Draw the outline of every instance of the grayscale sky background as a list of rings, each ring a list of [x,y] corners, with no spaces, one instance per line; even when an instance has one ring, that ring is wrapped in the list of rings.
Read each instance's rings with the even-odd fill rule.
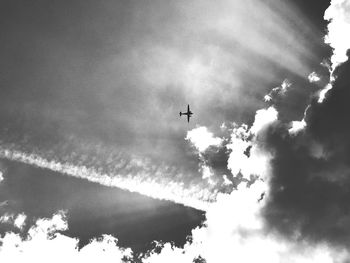
[[[331,65],[332,48],[324,43],[328,22],[323,18],[330,1],[273,0],[167,1],[155,0],[131,1],[27,1],[0,1],[0,148],[1,152],[0,216],[23,213],[27,216],[25,230],[20,231],[8,223],[0,222],[0,236],[11,230],[24,236],[38,218],[49,218],[61,209],[66,211],[68,228],[63,234],[80,239],[80,247],[88,244],[91,238],[110,233],[119,239],[119,245],[132,248],[135,252],[146,251],[154,240],[183,245],[193,229],[202,225],[206,218],[205,211],[186,203],[186,197],[214,202],[218,193],[232,193],[242,178],[232,173],[229,144],[233,127],[245,124],[252,126],[257,110],[271,106],[277,110],[280,123],[255,141],[274,156],[271,162],[270,200],[264,208],[265,228],[289,236],[300,225],[300,234],[307,240],[327,240],[341,245],[349,240],[349,236],[335,234],[349,223],[340,222],[341,228],[327,231],[337,215],[345,215],[348,208],[344,201],[350,193],[328,182],[346,177],[350,161],[336,158],[346,155],[348,146],[340,147],[336,138],[328,140],[327,133],[348,141],[346,117],[340,118],[339,124],[331,117],[345,112],[347,106],[334,108],[348,94],[340,94],[334,89],[336,99],[318,105],[314,97],[329,81],[329,72],[325,64]],[[222,138],[220,145],[214,145],[201,152],[188,136],[188,132],[205,126],[213,137]],[[304,137],[288,138],[285,124],[305,118],[307,125]],[[306,151],[308,140],[322,145],[329,156],[322,161]],[[52,169],[36,159],[30,164],[31,153],[45,160],[76,167],[65,173],[60,169]],[[332,168],[342,174],[336,178],[308,185],[314,174],[332,173]],[[194,114],[189,124],[178,113],[186,109],[189,103]],[[325,194],[323,201],[330,207],[317,210],[320,191]],[[288,82],[291,88],[282,96],[275,88],[282,86]],[[84,166],[95,171],[79,176],[75,171]],[[318,82],[310,82],[308,77],[312,71],[321,76]],[[345,87],[349,81],[340,77],[334,87]],[[22,153],[21,158],[5,156],[6,151]],[[295,167],[301,167],[297,177],[287,176]],[[328,219],[320,219],[326,211],[336,211]],[[334,121],[332,130],[324,123],[324,118]],[[155,185],[166,192],[170,189],[169,195],[151,189]],[[206,167],[210,169],[212,181],[204,176]],[[302,201],[292,193],[301,190]],[[184,193],[185,198],[176,200],[177,193]],[[339,75],[348,70],[346,62]],[[263,101],[268,93],[273,101]],[[306,192],[315,193],[315,197],[309,197]],[[344,10],[350,11],[345,0]],[[311,109],[303,116],[308,105]],[[296,204],[306,202],[305,207]],[[289,189],[281,194],[280,189]]]

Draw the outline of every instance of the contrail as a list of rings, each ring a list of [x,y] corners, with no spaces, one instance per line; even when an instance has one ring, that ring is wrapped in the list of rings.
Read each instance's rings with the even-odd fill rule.
[[[21,150],[12,149],[16,147],[9,147],[0,143],[0,158],[16,161],[38,167],[47,169],[74,177],[80,178],[106,186],[115,187],[132,192],[135,192],[152,198],[170,201],[203,211],[206,211],[211,201],[215,200],[215,194],[211,191],[199,186],[184,187],[183,183],[174,181],[160,182],[154,179],[153,175],[149,171],[142,169],[137,169],[136,173],[126,175],[118,173],[104,172],[100,169],[83,165],[76,165],[70,162],[65,162],[59,161],[54,158],[46,159],[43,154],[31,153],[27,153]],[[119,167],[125,165],[125,161],[123,164],[119,164]],[[156,173],[162,173],[159,169]]]

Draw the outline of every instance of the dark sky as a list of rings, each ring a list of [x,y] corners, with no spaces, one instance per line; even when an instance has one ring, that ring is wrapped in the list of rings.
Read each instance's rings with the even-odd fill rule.
[[[349,134],[350,128],[348,120],[349,104],[347,99],[349,95],[349,83],[350,63],[346,62],[336,68],[334,73],[337,77],[332,88],[327,94],[325,101],[321,104],[314,98],[306,116],[307,128],[304,133],[300,134],[293,138],[286,137],[286,130],[283,125],[269,132],[268,144],[275,153],[275,157],[272,162],[273,172],[271,201],[266,208],[266,216],[271,226],[287,234],[298,230],[302,232],[302,237],[314,240],[323,240],[347,246],[349,239],[349,206],[348,201],[350,196],[349,187],[349,167],[350,163],[349,154]]]
[[[348,116],[349,62],[339,65],[333,73],[337,77],[324,102],[319,104],[316,94],[330,81],[329,69],[323,65],[329,63],[332,50],[324,41],[328,22],[323,18],[330,1],[273,0],[255,1],[165,1],[157,0],[135,1],[27,1],[0,1],[0,150],[1,156],[0,169],[4,179],[0,181],[0,215],[24,213],[28,217],[25,230],[19,230],[7,223],[0,224],[0,233],[3,237],[7,230],[20,232],[23,237],[38,218],[49,218],[59,210],[66,210],[68,229],[63,234],[80,239],[81,248],[93,238],[107,233],[117,237],[121,247],[131,247],[135,252],[148,250],[153,240],[173,243],[181,247],[193,230],[207,220],[210,230],[211,216],[205,217],[205,212],[194,209],[192,201],[212,201],[222,193],[231,193],[242,180],[242,174],[236,175],[230,172],[230,137],[236,127],[244,123],[251,127],[257,110],[271,106],[278,111],[278,119],[259,139],[245,138],[260,145],[270,156],[271,176],[269,182],[269,192],[262,214],[267,230],[289,239],[298,232],[301,241],[322,242],[343,246],[349,243],[349,186],[350,148]],[[223,138],[222,143],[200,150],[191,139],[185,139],[187,131],[206,126],[214,137]],[[291,121],[299,121],[305,117],[306,128],[293,137],[288,131]],[[189,124],[177,115],[189,103],[194,114]],[[321,80],[311,83],[308,79],[310,72],[316,72]],[[268,93],[271,101],[263,102]],[[204,175],[206,167],[212,176]],[[281,92],[287,82],[289,88]],[[68,164],[70,171],[62,169]],[[256,175],[251,176],[253,186]]]

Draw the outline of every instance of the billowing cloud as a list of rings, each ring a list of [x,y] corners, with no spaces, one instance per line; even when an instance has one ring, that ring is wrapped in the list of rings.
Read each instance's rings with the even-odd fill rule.
[[[267,109],[262,109],[257,111],[253,125],[248,129],[247,125],[243,125],[240,127],[234,128],[231,137],[231,141],[227,146],[231,151],[228,162],[228,167],[235,176],[240,173],[244,178],[249,180],[251,176],[255,176],[259,175],[262,179],[267,175],[268,167],[268,161],[269,157],[267,152],[262,151],[258,145],[259,141],[268,127],[277,121],[277,112],[272,106]]]
[[[185,139],[190,141],[196,149],[200,152],[204,152],[208,147],[213,146],[218,146],[222,143],[222,139],[218,137],[214,137],[214,134],[209,131],[206,127],[198,127],[187,132],[187,135]]]
[[[59,233],[61,231],[67,230],[67,223],[64,212],[60,211],[50,218],[41,218],[36,221],[35,225],[30,228],[27,235],[24,239],[18,234],[11,232],[6,233],[0,240],[0,255],[2,259],[17,262],[27,261],[30,262],[66,262],[70,261],[81,262],[93,262],[99,260],[106,262],[121,262],[131,258],[132,254],[130,249],[121,248],[117,246],[117,239],[108,235],[104,235],[100,238],[94,239],[87,245],[78,251],[78,240]]]
[[[298,133],[303,130],[306,126],[306,123],[304,119],[300,121],[292,121],[291,124],[291,128],[288,129],[290,130],[288,130],[291,135],[294,135]]]
[[[23,230],[27,216],[23,213],[18,214],[16,215],[12,213],[4,213],[0,218],[0,223],[11,224],[13,224],[13,226],[20,230]],[[0,206],[1,208],[1,204]]]
[[[214,191],[219,189],[222,182],[223,178],[227,172],[225,159],[221,156],[223,149],[225,152],[225,140],[219,137],[215,137],[213,133],[209,131],[207,127],[201,126],[203,127],[198,127],[187,132],[185,140],[189,141],[192,146],[196,149],[196,153],[199,159],[199,170],[202,174],[202,178],[208,182],[208,184],[212,186]],[[217,165],[213,163],[215,163],[215,159],[219,159],[222,163]]]
[[[294,235],[286,236],[275,231],[270,231],[270,225],[266,221],[266,204],[270,204],[274,197],[274,191],[270,194],[270,182],[274,187],[274,170],[269,169],[272,160],[272,165],[276,158],[274,154],[278,154],[273,151],[265,144],[269,142],[271,132],[279,129],[280,124],[277,117],[277,111],[271,107],[257,112],[254,123],[250,130],[246,125],[235,127],[232,131],[231,138],[232,149],[229,160],[242,164],[247,163],[247,167],[258,164],[257,156],[261,157],[261,165],[257,165],[258,169],[250,168],[245,170],[245,175],[254,175],[258,178],[251,184],[245,181],[238,184],[237,189],[228,194],[219,193],[216,200],[208,209],[204,225],[193,230],[191,240],[185,245],[183,249],[172,246],[168,243],[163,246],[161,251],[151,253],[144,261],[149,263],[158,262],[174,262],[178,261],[187,262],[204,259],[204,262],[229,262],[233,260],[240,262],[254,262],[258,261],[271,262],[344,262],[350,257],[346,249],[331,245],[325,241],[314,242],[299,236],[299,232],[295,232]],[[242,160],[243,156],[247,158]]]
[[[265,233],[264,228],[264,223],[259,213],[265,202],[256,200],[265,189],[266,184],[260,180],[249,187],[242,183],[232,194],[221,194],[216,202],[207,213],[207,219],[204,225],[193,230],[191,240],[182,248],[175,247],[169,243],[159,245],[160,249],[151,251],[138,258],[138,262],[150,263],[171,262],[178,262],[191,263],[196,259],[204,259],[207,263],[236,261],[241,262],[255,262],[259,260],[274,262],[341,262],[349,256],[344,250],[333,248],[326,244],[312,245],[305,241],[300,242],[289,241],[275,233]],[[40,218],[29,230],[27,236],[23,238],[12,232],[8,232],[1,238],[0,255],[2,259],[10,259],[16,262],[24,260],[39,262],[47,262],[48,258],[52,262],[60,262],[73,259],[77,262],[92,262],[96,260],[102,260],[106,262],[134,262],[135,258],[131,249],[119,247],[117,238],[109,235],[103,235],[99,238],[92,239],[89,244],[78,250],[77,246],[78,240],[67,236],[59,232],[67,230],[67,223],[65,213],[60,211],[51,218]]]
[[[350,128],[348,121],[349,104],[350,62],[346,61],[336,67],[332,73],[334,77],[332,84],[332,88],[328,90],[321,102],[317,98],[313,99],[305,114],[304,118],[298,129],[289,129],[289,124],[284,123],[274,129],[269,130],[266,145],[274,154],[271,163],[271,174],[270,195],[264,214],[270,227],[287,236],[296,235],[301,239],[316,242],[327,242],[332,245],[346,248],[349,241],[349,212],[348,199],[350,195],[349,188],[349,154]],[[302,128],[303,133],[296,133]]]
[[[332,0],[330,5],[325,12],[324,18],[329,21],[328,26],[328,33],[325,37],[325,42],[333,48],[332,52],[330,69],[330,78],[331,82],[327,84],[319,94],[319,98],[318,102],[321,103],[323,102],[328,91],[332,89],[333,82],[335,78],[334,71],[339,65],[347,60],[349,55],[348,50],[350,47],[350,38],[348,33],[350,29],[350,21],[349,17],[350,11],[350,4],[348,0]]]
[[[255,120],[250,130],[253,134],[258,135],[259,132],[263,130],[271,124],[277,120],[278,112],[272,107],[267,108],[269,109],[262,109],[257,111],[256,113]]]
[[[350,19],[349,15],[350,11],[350,2],[347,0],[331,0],[331,3],[329,7],[325,12],[324,18],[329,21],[328,28],[328,33],[325,38],[325,42],[330,45],[333,49],[333,54],[331,58],[332,66],[333,71],[340,63],[345,62],[348,58],[346,54],[348,49],[350,48],[350,36],[346,33],[350,31]]]
[[[23,228],[25,225],[26,218],[27,218],[25,214],[23,213],[19,214],[18,214],[14,220],[13,224],[15,224],[13,225],[19,229],[23,229]]]
[[[266,189],[266,183],[258,181],[248,188],[245,184],[241,184],[238,189],[230,194],[220,194],[216,203],[208,210],[205,225],[192,231],[192,236],[191,241],[182,249],[165,244],[160,253],[155,252],[143,261],[148,263],[161,262],[182,262],[187,263],[194,262],[194,259],[202,258],[206,263],[225,262],[245,262],[249,263],[259,261],[272,262],[341,262],[348,258],[348,253],[344,250],[331,247],[326,243],[322,244],[311,244],[306,241],[301,241],[291,238],[287,239],[273,232],[267,233],[264,228],[264,221],[260,214],[261,210],[265,201],[258,201],[260,196]]]

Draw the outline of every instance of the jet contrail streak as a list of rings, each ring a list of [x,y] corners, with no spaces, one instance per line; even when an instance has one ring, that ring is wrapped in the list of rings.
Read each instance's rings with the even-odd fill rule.
[[[0,144],[0,158],[2,158],[23,163],[50,170],[71,176],[88,180],[88,181],[98,183],[105,186],[115,187],[132,192],[135,192],[152,198],[170,201],[203,211],[206,211],[211,202],[205,200],[214,200],[213,196],[214,194],[207,190],[199,187],[184,188],[181,183],[175,182],[160,183],[152,179],[152,175],[145,172],[139,171],[136,175],[128,176],[123,176],[116,174],[101,173],[97,169],[78,164],[78,166],[68,162],[61,162],[54,160],[48,160],[38,154],[32,153],[26,153],[22,151],[7,148]]]

